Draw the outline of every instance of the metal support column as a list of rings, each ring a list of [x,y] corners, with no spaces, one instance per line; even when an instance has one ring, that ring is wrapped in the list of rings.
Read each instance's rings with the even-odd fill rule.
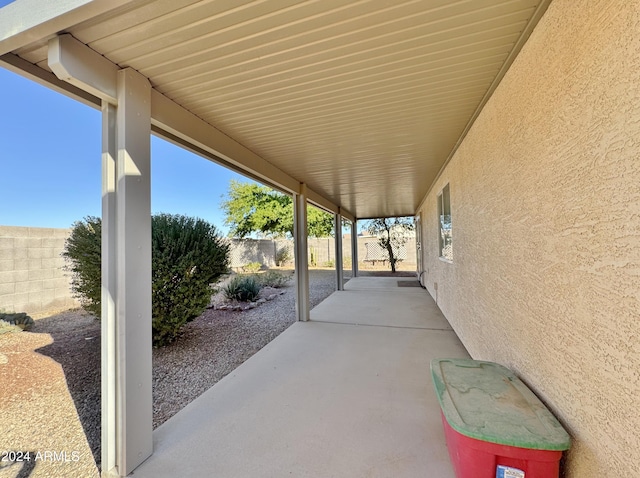
[[[351,237],[352,259],[352,277],[354,278],[358,276],[358,247],[357,224],[357,219],[353,218],[355,219],[351,222]]]
[[[342,232],[342,223],[340,214],[334,214],[334,221],[335,243],[335,261],[337,284],[336,290],[340,291],[344,290],[343,269],[343,255]]]
[[[301,184],[299,194],[294,194],[294,250],[295,262],[296,302],[296,316],[299,321],[308,321],[310,317],[309,294],[308,248],[307,241],[308,234],[307,213],[307,189],[305,184]]]
[[[51,39],[48,44],[48,64],[58,78],[101,98],[103,119],[102,164],[102,311],[101,365],[102,379],[102,477],[125,476],[152,454],[151,275],[150,154],[151,114],[151,85],[147,79],[132,69],[122,69],[66,33]]]
[[[117,72],[117,101],[115,131],[117,155],[115,166],[115,219],[109,210],[106,234],[110,243],[115,239],[115,257],[109,260],[108,266],[115,266],[115,360],[102,354],[107,365],[116,365],[106,379],[113,380],[111,374],[115,374],[115,400],[106,406],[115,406],[115,439],[109,439],[107,444],[115,444],[115,460],[118,473],[124,477],[152,454],[152,360],[151,321],[151,219],[150,196],[150,85],[147,79],[131,68]],[[105,182],[111,182],[110,173]],[[104,452],[111,458],[109,450]]]
[[[102,226],[101,252],[102,274],[101,303],[101,347],[102,351],[101,374],[102,378],[101,405],[102,424],[101,429],[101,465],[104,476],[117,476],[116,447],[116,286],[116,189],[115,191],[117,150],[116,143],[116,107],[103,100],[102,107]]]

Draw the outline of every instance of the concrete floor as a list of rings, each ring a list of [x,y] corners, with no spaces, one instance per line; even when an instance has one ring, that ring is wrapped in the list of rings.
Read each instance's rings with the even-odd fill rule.
[[[439,408],[431,382],[428,362],[435,357],[468,357],[467,353],[427,292],[420,288],[399,288],[396,278],[363,277],[350,280],[343,291],[334,293],[311,311],[311,322],[294,324],[272,342],[154,432],[154,455],[133,472],[134,478],[193,477],[250,478],[255,477],[422,477],[453,478],[440,421]]]

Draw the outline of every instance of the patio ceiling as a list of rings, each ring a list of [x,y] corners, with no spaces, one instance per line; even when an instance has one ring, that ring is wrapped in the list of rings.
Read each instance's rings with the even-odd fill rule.
[[[134,68],[149,79],[154,89],[323,197],[359,218],[402,215],[412,215],[551,0],[424,0],[402,1],[366,0],[133,0],[59,0],[59,4],[69,4],[65,14],[51,14],[58,21],[41,22],[37,28],[20,26],[25,34],[0,33],[0,55],[16,69],[16,65],[32,65],[49,72],[47,42],[58,33],[68,33],[118,66]],[[19,0],[0,11],[0,29],[2,11],[11,13],[10,22],[31,12],[38,1]]]

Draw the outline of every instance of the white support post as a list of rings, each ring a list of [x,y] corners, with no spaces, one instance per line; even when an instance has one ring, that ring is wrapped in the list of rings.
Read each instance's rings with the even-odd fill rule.
[[[116,294],[116,236],[115,232],[116,216],[116,160],[117,156],[116,141],[116,107],[103,100],[102,109],[102,244],[101,250],[102,272],[101,307],[101,344],[102,350],[101,373],[102,378],[101,407],[102,424],[101,429],[101,465],[104,476],[117,476],[116,447]]]
[[[296,302],[296,313],[298,321],[308,321],[310,317],[309,294],[308,250],[307,197],[307,189],[305,184],[301,184],[299,194],[294,194],[294,250],[295,262]]]
[[[116,127],[117,152],[116,169],[116,221],[115,228],[116,240],[116,268],[117,272],[116,313],[116,457],[118,472],[125,477],[152,454],[152,381],[151,262],[150,159],[150,98],[151,88],[147,79],[130,68],[118,72],[117,85],[118,101]]]
[[[152,453],[152,424],[151,257],[150,171],[151,87],[147,79],[132,69],[122,70],[69,35],[62,35],[49,41],[48,59],[51,69],[59,78],[101,98],[103,121],[102,168],[102,340],[102,458],[102,476],[127,476]]]
[[[343,268],[343,256],[342,233],[342,225],[341,216],[338,212],[338,214],[334,214],[334,221],[335,243],[335,258],[336,276],[337,284],[336,291],[344,291]]]
[[[355,217],[351,223],[351,237],[352,259],[352,276],[353,278],[357,277],[358,273],[358,247],[357,224],[357,220]]]

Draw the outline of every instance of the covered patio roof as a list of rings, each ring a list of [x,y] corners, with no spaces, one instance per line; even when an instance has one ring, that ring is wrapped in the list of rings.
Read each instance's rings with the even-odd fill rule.
[[[309,321],[307,237],[307,202],[333,213],[337,230],[342,216],[352,221],[353,264],[357,273],[355,219],[415,214],[436,179],[508,69],[551,0],[416,0],[393,2],[382,0],[56,0],[18,0],[0,9],[0,64],[102,110],[102,163],[102,461],[103,475],[126,476],[153,453],[151,418],[151,312],[150,133],[154,133],[199,154],[294,196],[297,317]],[[338,290],[342,288],[341,234],[336,234]]]
[[[53,76],[51,40],[62,34],[70,34],[69,48],[83,46],[118,69],[132,68],[148,79],[152,87],[152,125],[155,133],[286,192],[297,193],[301,182],[306,184],[309,201],[350,218],[384,217],[413,214],[443,166],[447,162],[548,6],[551,0],[421,0],[390,2],[379,0],[348,1],[252,0],[59,0],[53,3],[34,0],[18,0],[2,8],[0,16],[0,64],[99,107],[105,93],[98,85],[81,85],[79,90]]]

